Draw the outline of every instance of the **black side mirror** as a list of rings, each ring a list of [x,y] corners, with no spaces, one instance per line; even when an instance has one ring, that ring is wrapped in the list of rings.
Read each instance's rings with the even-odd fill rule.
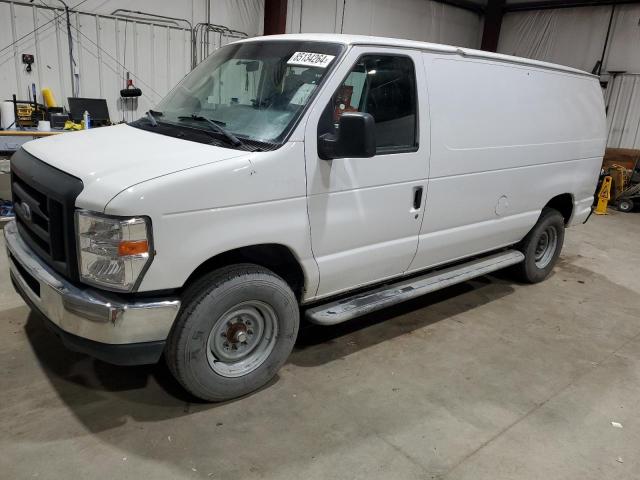
[[[369,158],[374,156],[376,151],[375,132],[375,122],[373,116],[367,113],[357,112],[346,112],[340,116],[338,133],[336,135],[329,133],[321,135],[318,140],[318,153],[320,158],[326,160],[341,158]]]

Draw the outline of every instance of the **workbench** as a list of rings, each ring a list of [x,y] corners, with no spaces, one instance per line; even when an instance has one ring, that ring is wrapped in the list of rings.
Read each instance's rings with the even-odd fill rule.
[[[23,130],[0,130],[0,157],[9,157],[25,143],[34,139],[55,135],[67,132],[63,130],[43,131],[38,131],[34,129],[27,129]]]
[[[64,130],[40,131],[36,130],[0,130],[0,137],[23,136],[35,138],[49,136],[67,132]]]
[[[9,159],[13,153],[19,149],[23,144],[34,139],[65,133],[67,131],[59,130],[55,130],[46,132],[33,129],[26,129],[22,130],[0,130],[0,199],[11,199],[10,180],[8,173],[10,173]],[[0,229],[4,224],[4,218],[0,216]]]

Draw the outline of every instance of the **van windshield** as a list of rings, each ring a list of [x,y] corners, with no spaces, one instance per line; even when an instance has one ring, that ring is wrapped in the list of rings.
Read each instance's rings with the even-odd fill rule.
[[[178,84],[158,105],[153,114],[158,123],[204,130],[219,134],[221,126],[227,138],[229,133],[241,141],[247,139],[269,143],[281,143],[296,122],[341,52],[343,47],[339,44],[293,41],[264,41],[233,44],[221,48],[201,63]]]

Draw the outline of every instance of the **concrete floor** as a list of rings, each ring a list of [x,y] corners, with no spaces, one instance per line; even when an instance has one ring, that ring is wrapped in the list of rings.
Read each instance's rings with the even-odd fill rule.
[[[4,253],[0,261],[0,473],[1,478],[226,479],[510,479],[640,479],[640,284],[636,278],[640,261],[640,214],[613,214],[592,219],[588,224],[569,231],[560,265],[546,282],[533,286],[516,285],[505,276],[483,278],[347,324],[331,328],[306,327],[289,362],[269,386],[244,399],[216,405],[198,403],[183,393],[162,366],[127,368],[114,367],[65,350],[13,292],[9,284]]]

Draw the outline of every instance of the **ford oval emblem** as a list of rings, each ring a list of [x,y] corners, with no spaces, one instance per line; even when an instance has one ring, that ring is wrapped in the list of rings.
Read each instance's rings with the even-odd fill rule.
[[[26,203],[22,202],[22,208],[25,220],[30,221],[31,221],[32,217],[32,214],[30,206]]]

